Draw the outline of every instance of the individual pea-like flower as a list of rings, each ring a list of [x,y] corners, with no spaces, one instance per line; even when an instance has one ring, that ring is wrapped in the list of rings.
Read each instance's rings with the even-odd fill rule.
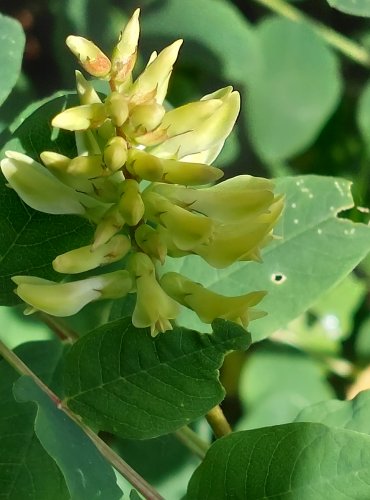
[[[125,297],[132,287],[132,281],[128,271],[124,270],[117,271],[73,282],[59,283],[32,276],[15,276],[11,279],[17,284],[16,294],[35,310],[39,310],[55,316],[66,316],[73,315],[90,302],[101,299]]]
[[[178,273],[174,272],[170,272],[163,275],[160,281],[161,286],[165,290],[167,294],[181,304],[189,308],[195,312],[203,322],[210,323],[217,318],[226,319],[247,327],[250,320],[256,319],[264,316],[265,313],[251,308],[255,305],[264,297],[265,293],[264,291],[248,293],[244,295],[235,297],[226,297],[209,290],[199,283],[194,282]]]
[[[149,256],[140,252],[138,252],[132,255],[128,266],[135,284],[137,295],[136,305],[132,319],[134,326],[139,328],[150,327],[153,337],[159,332],[173,329],[169,319],[175,319],[179,313],[180,308],[178,303],[169,296],[166,293],[159,284],[156,277],[154,265]]]
[[[134,76],[140,28],[138,8],[126,25],[110,58],[91,41],[77,36],[69,36],[66,43],[85,71],[92,76],[109,82],[110,92],[105,98],[98,94],[91,82],[76,70],[76,87],[80,105],[62,111],[53,118],[52,126],[75,132],[76,152],[71,158],[58,151],[39,151],[42,164],[19,152],[8,151],[1,163],[1,169],[8,182],[24,202],[36,210],[52,214],[76,214],[89,220],[96,227],[91,243],[55,256],[51,266],[62,275],[77,275],[114,262],[122,266],[121,270],[73,281],[62,280],[58,283],[31,276],[13,276],[18,296],[29,305],[28,312],[39,310],[58,316],[73,315],[93,300],[123,298],[129,293],[136,293],[136,304],[131,322],[138,328],[149,328],[152,335],[172,329],[182,306],[192,309],[206,324],[217,318],[227,319],[247,327],[249,322],[264,314],[253,308],[263,297],[266,292],[253,292],[237,297],[223,297],[176,273],[168,273],[159,278],[167,256],[178,258],[194,254],[200,256],[211,267],[224,268],[238,261],[261,260],[260,250],[273,238],[273,229],[283,209],[283,197],[274,194],[274,184],[266,179],[243,175],[209,186],[220,180],[224,172],[212,164],[217,157],[234,125],[240,109],[240,94],[229,86],[204,96],[199,100],[170,110],[165,102],[168,85],[182,43],[179,39],[159,52],[153,52],[141,74]]]

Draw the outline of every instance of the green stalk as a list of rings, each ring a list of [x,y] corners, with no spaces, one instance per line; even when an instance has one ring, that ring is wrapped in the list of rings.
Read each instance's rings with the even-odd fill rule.
[[[324,39],[327,43],[340,52],[362,66],[369,68],[370,66],[370,54],[366,48],[318,21],[301,12],[300,10],[283,0],[254,0],[258,3],[272,11],[294,22],[305,22],[309,24],[320,37]]]
[[[203,460],[210,446],[210,445],[201,438],[191,429],[187,426],[186,426],[174,432],[174,434],[180,442],[184,444],[187,448],[201,459]]]

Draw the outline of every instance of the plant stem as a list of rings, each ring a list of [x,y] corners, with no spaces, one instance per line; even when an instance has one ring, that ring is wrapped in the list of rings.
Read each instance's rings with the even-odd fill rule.
[[[67,407],[65,407],[57,395],[50,390],[39,378],[35,373],[30,370],[16,354],[12,351],[0,340],[0,355],[21,375],[29,376],[53,402],[53,403],[81,428],[85,434],[89,437],[99,451],[114,468],[124,477],[148,500],[164,500],[162,496],[134,470],[118,455],[95,433],[75,414]]]
[[[280,15],[295,22],[305,22],[309,23],[319,36],[320,36],[329,44],[340,52],[359,64],[366,67],[370,67],[370,53],[361,45],[351,40],[320,22],[303,13],[295,7],[289,4],[284,0],[254,0],[258,3]]]
[[[185,426],[180,429],[174,432],[174,434],[187,448],[201,459],[204,459],[205,455],[208,450],[210,445],[198,436],[199,435],[187,426]]]
[[[73,343],[79,339],[78,335],[75,331],[63,324],[59,321],[53,317],[45,313],[41,312],[38,315],[41,321],[42,321],[63,341],[67,341]]]
[[[211,410],[207,413],[206,418],[214,433],[217,439],[218,438],[225,436],[231,433],[232,431],[231,427],[223,413],[223,412],[219,405],[217,405]]]

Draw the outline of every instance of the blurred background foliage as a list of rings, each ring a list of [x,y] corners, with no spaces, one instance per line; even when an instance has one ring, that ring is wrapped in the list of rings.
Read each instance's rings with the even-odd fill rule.
[[[242,111],[235,130],[216,165],[225,168],[226,176],[249,174],[276,177],[288,175],[314,174],[344,177],[352,181],[356,208],[343,215],[357,222],[367,223],[370,190],[370,20],[349,16],[332,9],[325,0],[298,0],[289,2],[314,20],[302,24],[278,16],[255,0],[0,0],[0,12],[20,20],[26,35],[26,45],[21,76],[0,111],[1,144],[5,142],[8,132],[6,128],[27,105],[56,91],[73,89],[76,62],[63,43],[68,34],[77,34],[92,39],[109,54],[119,31],[136,7],[142,7],[142,30],[139,65],[143,66],[153,48],[160,49],[179,37],[186,39],[172,79],[168,97],[170,103],[178,105],[231,83],[242,94]],[[344,282],[328,293],[306,313],[264,341],[256,344],[246,353],[234,353],[226,359],[221,376],[228,393],[223,409],[238,430],[293,421],[303,408],[316,402],[335,397],[344,398],[370,386],[369,366],[370,362],[370,261],[369,256]],[[123,456],[168,497],[179,498],[197,461],[184,454],[173,437],[165,437],[149,443],[115,443]],[[21,310],[2,307],[0,311],[1,337],[11,347],[29,340],[50,338],[49,330],[33,319],[22,317]],[[339,53],[326,43],[314,28],[317,20],[369,49],[369,60],[361,64]],[[85,331],[89,330],[97,319],[88,313],[73,321]],[[162,462],[164,473],[153,478],[152,463],[159,467]],[[144,452],[147,459],[144,465],[140,459]]]

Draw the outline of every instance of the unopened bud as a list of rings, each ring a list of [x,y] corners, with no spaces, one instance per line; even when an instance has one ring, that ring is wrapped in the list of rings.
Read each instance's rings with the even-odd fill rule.
[[[108,97],[105,102],[107,114],[112,120],[113,124],[118,127],[121,127],[128,117],[129,111],[126,97],[118,92],[113,92]]]
[[[108,57],[92,42],[82,37],[72,35],[67,37],[66,42],[67,45],[72,52],[78,59],[84,69],[93,76],[100,78],[107,76],[109,74],[111,67],[111,63]]]
[[[121,83],[130,78],[137,56],[137,48],[140,30],[139,19],[140,9],[136,9],[132,17],[126,25],[119,41],[113,52],[112,59],[112,76],[115,82]]]
[[[121,230],[125,223],[124,219],[120,213],[117,206],[115,205],[108,210],[102,218],[97,225],[94,236],[94,241],[92,247],[94,251],[99,247],[107,242],[111,238]]]
[[[164,265],[165,258],[167,254],[167,248],[161,233],[150,226],[146,224],[142,224],[135,230],[135,239],[138,246],[147,254],[151,257],[158,260]]]
[[[128,154],[128,159],[126,167],[129,172],[137,177],[153,182],[157,182],[162,180],[163,176],[163,171],[162,160],[150,154],[140,150],[131,148]]]
[[[137,225],[144,215],[145,209],[144,203],[141,196],[140,191],[139,185],[137,181],[133,179],[125,179],[121,185],[121,197],[119,203],[119,210],[125,221],[129,226],[133,226]]]
[[[155,103],[149,104],[142,104],[134,107],[130,114],[130,124],[134,130],[138,130],[140,134],[153,130],[158,127],[165,113],[165,109],[162,105]]]
[[[103,124],[107,117],[105,106],[103,103],[93,103],[70,108],[65,110],[54,117],[52,121],[52,126],[72,131],[86,130],[90,128],[97,128]]]
[[[104,150],[103,156],[104,162],[106,166],[111,172],[115,172],[124,166],[126,162],[128,154],[127,149],[127,143],[122,137],[118,136],[114,136],[108,141]]]
[[[59,273],[72,274],[84,272],[98,267],[104,265],[112,263],[122,259],[129,251],[131,247],[130,239],[123,235],[116,235],[111,240],[94,250],[92,249],[91,245],[86,246],[69,251],[56,257],[52,263],[54,269]]]

